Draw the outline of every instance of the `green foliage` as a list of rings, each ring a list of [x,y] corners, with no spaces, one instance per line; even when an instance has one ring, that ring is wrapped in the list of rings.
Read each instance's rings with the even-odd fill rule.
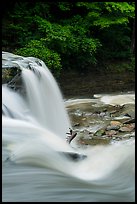
[[[130,32],[128,29],[124,29],[122,25],[119,29],[119,26],[117,25],[114,26],[112,30],[108,29],[105,29],[102,33],[100,40],[102,41],[102,47],[105,49],[101,49],[98,54],[99,55],[101,56],[101,60],[105,61],[106,60],[111,60],[115,59],[117,60],[122,59],[120,60],[126,59],[124,60],[130,59],[131,55],[131,38],[127,35],[125,35],[124,31],[127,34]],[[108,31],[109,30],[109,33]]]
[[[69,11],[71,8],[70,9],[71,5],[69,2],[60,2],[59,1],[58,6],[60,9],[60,10],[65,11]]]
[[[58,2],[16,2],[13,7],[13,9],[9,9],[2,21],[2,47],[10,47],[18,54],[26,56],[33,56],[42,59],[50,69],[58,73],[59,73],[62,67],[64,69],[69,68],[71,69],[76,68],[80,70],[83,69],[91,68],[95,69],[95,66],[108,60],[121,59],[129,59],[132,57],[131,52],[131,39],[133,29],[132,24],[135,17],[135,2]]]
[[[15,55],[16,54],[28,57],[30,56],[30,57],[32,56],[40,59],[44,61],[48,68],[53,70],[53,73],[54,71],[57,75],[59,73],[62,67],[61,66],[61,59],[59,55],[59,54],[54,51],[50,50],[42,44],[42,41],[36,40],[32,40],[23,48],[18,49],[15,51]]]
[[[94,54],[96,53],[97,48],[101,46],[101,45],[98,39],[90,38],[88,37],[87,32],[87,28],[85,27],[81,27],[80,25],[82,21],[82,19],[80,16],[76,16],[72,19],[71,24],[72,25],[63,25],[56,23],[52,23],[38,16],[35,16],[35,21],[37,25],[37,28],[40,33],[42,38],[40,39],[44,46],[49,48],[49,49],[53,50],[58,53],[61,57],[62,61],[62,66],[65,67],[70,67],[70,58],[73,58],[77,63],[77,67],[78,65],[79,69],[84,68],[85,64],[89,65],[90,63],[91,65],[96,63],[96,59]],[[86,64],[84,61],[83,56],[86,57]],[[74,66],[71,62],[71,67],[75,67],[75,63]]]
[[[120,3],[116,2],[104,2],[106,9],[110,12],[116,11],[118,13],[119,11],[119,14],[124,14],[124,16],[126,15],[128,17],[135,17],[135,2],[129,2],[131,3],[125,2],[118,2]]]

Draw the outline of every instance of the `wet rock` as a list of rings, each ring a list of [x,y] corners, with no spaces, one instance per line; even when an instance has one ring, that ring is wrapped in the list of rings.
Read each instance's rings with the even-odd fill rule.
[[[90,101],[87,106],[85,102],[74,106],[73,106],[71,111],[71,107],[70,106],[69,111],[72,121],[74,129],[79,132],[79,137],[76,138],[79,145],[81,145],[86,148],[87,145],[106,144],[110,143],[108,142],[113,142],[122,140],[126,139],[130,139],[131,136],[135,129],[135,117],[133,117],[135,112],[135,105],[133,104],[128,104],[115,106],[109,105],[101,106],[101,104],[96,104]],[[83,113],[81,114],[75,114],[77,109],[78,110],[80,111],[76,113]]]
[[[129,128],[124,126],[120,128],[119,131],[122,132],[131,132],[132,131],[131,128]]]
[[[115,126],[121,126],[123,124],[121,122],[117,121],[110,121],[110,125]]]
[[[117,141],[122,140],[122,138],[117,136],[113,136],[112,139],[113,140]]]
[[[135,118],[135,104],[126,104],[125,103],[124,108],[121,114],[122,115],[127,116],[133,118]]]
[[[106,145],[110,143],[111,139],[109,138],[102,138],[98,137],[94,137],[90,139],[82,139],[78,140],[78,144],[85,145]]]
[[[102,117],[106,116],[106,113],[105,112],[101,112],[100,115]]]
[[[105,132],[107,136],[112,136],[117,134],[117,131],[113,130],[109,130],[111,131],[107,131]]]
[[[131,118],[131,119],[124,121],[123,124],[126,124],[135,123],[135,118]]]
[[[81,119],[84,121],[87,119],[85,117]]]
[[[116,125],[111,125],[107,126],[106,130],[119,130],[120,126]]]
[[[80,123],[76,123],[72,126],[75,127],[80,126]]]
[[[126,127],[130,129],[131,131],[135,130],[135,123],[130,123],[132,124],[126,124]]]

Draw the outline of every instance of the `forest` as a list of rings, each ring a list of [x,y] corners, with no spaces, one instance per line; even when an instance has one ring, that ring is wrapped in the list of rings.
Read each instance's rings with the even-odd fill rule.
[[[114,68],[118,71],[127,71],[134,72],[135,68],[135,2],[51,2],[28,2],[14,1],[9,3],[3,8],[2,19],[2,50],[4,51],[11,52],[18,55],[36,57],[44,61],[48,68],[52,70],[55,74],[59,75],[62,70],[70,71],[71,70],[78,70],[78,72],[83,72],[89,70],[94,71],[111,69],[113,64],[115,64]]]

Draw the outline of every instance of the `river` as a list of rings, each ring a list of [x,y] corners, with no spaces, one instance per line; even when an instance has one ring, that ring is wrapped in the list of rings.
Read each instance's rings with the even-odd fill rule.
[[[133,136],[127,139],[106,145],[90,145],[85,148],[78,147],[74,141],[70,145],[66,140],[66,134],[73,125],[70,119],[70,115],[67,111],[75,104],[84,103],[81,101],[86,99],[88,105],[90,99],[95,106],[102,99],[103,104],[106,100],[102,97],[93,98],[93,97],[82,99],[78,100],[67,97],[63,99],[60,89],[54,78],[42,61],[36,62],[35,58],[22,58],[20,62],[17,56],[11,56],[20,68],[24,86],[26,91],[24,96],[19,90],[11,89],[7,84],[3,84],[2,89],[2,102],[3,106],[2,125],[2,201],[5,202],[135,202],[135,140]],[[125,103],[129,103],[134,104],[134,94],[132,93],[131,101],[127,92]],[[26,69],[26,62],[31,65],[32,70]],[[77,155],[77,159],[68,155]],[[109,103],[112,102],[110,97]]]

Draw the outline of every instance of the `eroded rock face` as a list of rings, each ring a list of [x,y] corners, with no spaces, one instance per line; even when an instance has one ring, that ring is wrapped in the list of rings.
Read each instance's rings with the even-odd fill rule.
[[[32,61],[39,65],[41,65],[41,60],[33,57],[25,57],[18,55],[12,54],[14,53],[4,52],[3,50],[2,55],[2,83],[10,83],[12,80],[12,84],[16,83],[16,86],[21,86],[21,79],[19,75],[20,75],[20,70],[21,72],[22,67],[27,69],[31,69],[31,65]]]
[[[2,84],[7,83],[11,83],[9,82],[13,80],[13,78],[17,78],[14,80],[17,80],[20,85],[21,81],[19,77],[18,78],[14,76],[18,75],[18,74],[20,71],[20,67],[17,62],[17,61],[21,61],[22,60],[23,62],[23,57],[7,52],[2,52]]]
[[[34,57],[25,57],[18,55],[16,55],[12,53],[6,52],[2,52],[2,67],[3,69],[7,68],[5,69],[17,68],[21,69],[21,68],[18,63],[23,64],[23,67],[28,68],[29,68],[29,66],[32,61],[32,60],[36,62],[39,66],[40,64],[40,62],[41,60]]]

